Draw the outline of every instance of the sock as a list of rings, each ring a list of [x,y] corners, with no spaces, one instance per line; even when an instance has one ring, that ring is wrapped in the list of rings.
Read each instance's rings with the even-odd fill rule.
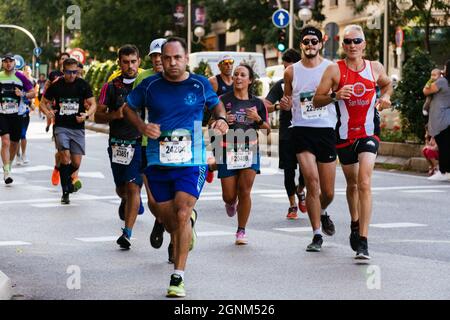
[[[69,192],[69,184],[71,181],[70,174],[71,168],[70,164],[64,165],[65,164],[61,164],[60,167],[60,177],[62,189],[64,193]]]
[[[173,274],[179,275],[184,281],[184,270],[174,270]]]
[[[368,243],[367,242],[367,237],[360,236],[360,241]]]
[[[317,235],[321,235],[321,229],[320,228],[313,231],[314,236]]]
[[[237,229],[237,233],[241,231],[245,232],[245,228],[239,227]]]
[[[359,230],[359,220],[355,221],[351,221],[351,229],[352,231]]]
[[[11,167],[10,163],[8,163],[4,165],[3,168],[4,172],[11,172]]]
[[[124,227],[126,228],[121,229],[123,230],[123,234],[125,234],[128,239],[131,239],[132,232],[132,228]]]
[[[322,216],[326,215],[327,211],[326,213],[326,209],[321,209],[321,216]]]

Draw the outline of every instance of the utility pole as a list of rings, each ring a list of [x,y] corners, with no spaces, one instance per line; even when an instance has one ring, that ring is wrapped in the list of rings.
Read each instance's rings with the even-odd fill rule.
[[[192,26],[192,19],[191,15],[192,11],[192,0],[188,0],[188,4],[187,27],[187,34],[188,52],[188,56],[191,52],[191,48],[192,36],[191,30]]]
[[[294,22],[295,18],[294,13],[294,1],[292,0],[290,0],[290,8],[289,13],[290,17],[289,32],[289,44],[288,48],[290,48],[290,49],[294,47]]]
[[[65,52],[65,17],[63,14],[62,18],[61,35],[61,53]]]
[[[383,64],[388,75],[389,73],[389,65],[388,58],[389,44],[388,39],[389,19],[389,0],[384,0],[384,34],[383,32],[384,37],[383,44],[384,44],[383,53]]]

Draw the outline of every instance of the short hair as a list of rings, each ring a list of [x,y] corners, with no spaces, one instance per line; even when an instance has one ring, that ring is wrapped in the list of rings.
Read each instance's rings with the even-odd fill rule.
[[[186,41],[182,38],[178,37],[169,37],[166,42],[162,45],[161,50],[161,52],[163,52],[166,45],[171,42],[179,42],[183,48],[186,53],[187,53],[187,45]]]
[[[72,58],[70,58],[66,59],[63,63],[63,68],[65,69],[67,66],[72,65],[76,65],[78,68],[78,61],[76,59]]]
[[[61,53],[58,55],[58,60],[60,60],[62,56],[67,56],[67,58],[71,58],[70,57],[69,53],[65,52]]]
[[[295,63],[301,60],[301,55],[297,50],[290,48],[284,52],[282,56],[282,60],[288,63]]]
[[[78,68],[84,68],[84,66],[81,62],[77,62],[79,63],[77,64]]]
[[[121,57],[130,55],[135,54],[139,57],[139,50],[135,45],[129,44],[125,44],[127,45],[123,45],[118,51],[118,58],[120,62]]]
[[[365,41],[365,37],[363,29],[360,25],[352,24],[351,25],[347,25],[344,29],[343,35],[344,33],[344,35],[350,32],[351,31],[356,31],[360,33],[361,33],[363,41],[364,39]]]

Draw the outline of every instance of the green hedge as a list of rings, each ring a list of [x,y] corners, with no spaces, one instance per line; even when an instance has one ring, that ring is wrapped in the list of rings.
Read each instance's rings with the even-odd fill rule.
[[[90,66],[85,75],[85,79],[90,85],[93,91],[94,96],[98,97],[100,93],[102,87],[107,81],[109,77],[118,67],[114,61],[109,60],[101,63],[96,63]]]

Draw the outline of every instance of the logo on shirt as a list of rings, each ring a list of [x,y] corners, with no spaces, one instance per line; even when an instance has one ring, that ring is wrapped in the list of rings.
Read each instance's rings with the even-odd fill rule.
[[[370,140],[366,142],[366,145],[374,147],[377,146],[374,144],[376,143]]]
[[[367,92],[375,90],[373,89],[367,89],[365,85],[363,83],[359,82],[358,82],[353,85],[353,95],[357,97],[361,97],[365,95],[366,93]]]
[[[197,100],[197,96],[193,93],[189,93],[184,99],[185,103],[190,106],[195,104]]]

